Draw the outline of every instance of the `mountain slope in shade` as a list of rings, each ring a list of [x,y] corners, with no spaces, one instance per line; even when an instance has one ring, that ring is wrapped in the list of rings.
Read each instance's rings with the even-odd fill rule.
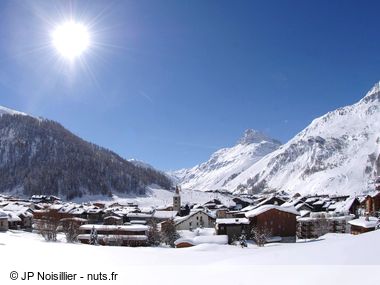
[[[208,161],[189,169],[184,169],[169,173],[177,183],[181,184],[182,188],[200,190],[223,190],[227,189],[226,185],[264,156],[269,153],[277,149],[281,144],[277,141],[255,130],[249,129],[245,131],[244,136],[240,139],[236,145],[230,148],[226,148],[219,150],[213,154]]]
[[[49,194],[58,195],[67,199],[71,199],[85,195],[110,195],[111,193],[144,194],[147,185],[155,184],[168,190],[171,186],[171,181],[163,174],[151,168],[147,168],[134,165],[111,151],[85,141],[71,133],[58,123],[48,120],[35,118],[19,112],[0,107],[0,192],[23,194],[29,196],[35,194]]]
[[[311,194],[357,194],[369,191],[374,188],[373,181],[380,171],[380,83],[377,83],[366,95],[363,99],[356,104],[338,109],[316,119],[306,128],[287,143],[272,153],[266,156],[239,175],[236,179],[230,181],[226,186],[230,191],[254,193],[265,191],[273,191],[284,190],[292,193]]]

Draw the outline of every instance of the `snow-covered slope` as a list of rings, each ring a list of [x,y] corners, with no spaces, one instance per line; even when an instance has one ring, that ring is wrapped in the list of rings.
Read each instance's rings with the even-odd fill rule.
[[[247,285],[253,284],[282,285],[312,284],[335,285],[379,284],[379,262],[380,249],[378,242],[380,238],[380,230],[355,236],[347,234],[328,234],[319,239],[294,243],[275,243],[259,247],[250,243],[247,248],[227,245],[203,244],[188,248],[142,247],[95,246],[80,244],[65,244],[63,235],[58,235],[59,242],[45,242],[42,237],[34,233],[11,231],[0,234],[0,246],[1,250],[0,267],[0,284],[26,284],[30,285],[49,284],[73,284],[77,285],[100,284],[123,285],[127,284],[156,285],[179,283],[183,285],[209,284],[228,285],[232,284]],[[77,276],[75,280],[41,280],[40,276],[58,276],[60,272]],[[28,272],[35,274],[27,281],[20,279]],[[112,273],[117,274],[117,278],[111,279]],[[18,280],[11,280],[10,275],[14,278],[18,276]]]
[[[284,190],[294,193],[298,192],[302,194],[315,193],[324,194],[358,194],[373,189],[373,180],[380,172],[380,83],[377,83],[366,95],[363,99],[353,105],[338,109],[316,119],[306,128],[287,143],[274,152],[268,155],[229,182],[226,186],[230,191],[245,192],[260,192],[266,190]]]
[[[10,109],[6,107],[0,106],[0,116],[4,115],[2,114],[17,115],[27,115],[27,114],[17,111]]]
[[[226,185],[241,173],[250,167],[264,156],[274,151],[280,146],[281,143],[255,130],[249,129],[245,131],[244,136],[240,139],[236,145],[230,148],[226,148],[219,150],[213,154],[210,159],[206,162],[189,169],[183,169],[169,174],[177,178],[177,182],[181,184],[182,188],[185,188],[197,190],[220,190],[227,189]]]
[[[163,188],[170,189],[172,182],[167,176],[151,168],[137,167],[111,151],[85,141],[72,133],[56,122],[30,116],[26,114],[0,107],[0,193],[6,193],[17,195],[30,196],[36,194],[56,195],[69,200],[74,198],[93,195],[111,196],[111,194],[144,194],[148,185],[158,185]]]

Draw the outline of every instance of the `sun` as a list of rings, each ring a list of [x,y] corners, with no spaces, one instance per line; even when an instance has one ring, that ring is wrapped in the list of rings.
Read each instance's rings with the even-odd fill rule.
[[[52,43],[55,48],[60,55],[66,59],[73,60],[79,57],[89,48],[90,44],[90,35],[87,27],[83,24],[78,22],[73,21],[69,21],[57,26],[54,30],[52,34]]]

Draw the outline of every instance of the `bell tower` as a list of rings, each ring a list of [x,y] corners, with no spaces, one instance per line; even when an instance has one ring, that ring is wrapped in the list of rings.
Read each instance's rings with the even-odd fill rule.
[[[176,187],[175,193],[173,197],[173,211],[175,211],[180,212],[181,204],[180,189],[178,185]]]

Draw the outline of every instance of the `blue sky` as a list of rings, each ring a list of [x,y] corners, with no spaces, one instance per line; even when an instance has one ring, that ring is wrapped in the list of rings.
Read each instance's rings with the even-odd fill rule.
[[[0,1],[0,105],[58,121],[77,135],[114,151],[126,158],[137,158],[164,170],[188,167],[207,160],[210,154],[221,147],[232,146],[247,128],[257,129],[285,142],[305,127],[316,117],[336,108],[356,102],[380,79],[380,45],[378,12],[380,8],[378,1],[286,1],[156,0],[116,1],[5,1]],[[71,14],[76,20],[89,24],[94,44],[78,63],[69,64],[58,58],[50,43],[50,34],[54,25],[66,20]]]

